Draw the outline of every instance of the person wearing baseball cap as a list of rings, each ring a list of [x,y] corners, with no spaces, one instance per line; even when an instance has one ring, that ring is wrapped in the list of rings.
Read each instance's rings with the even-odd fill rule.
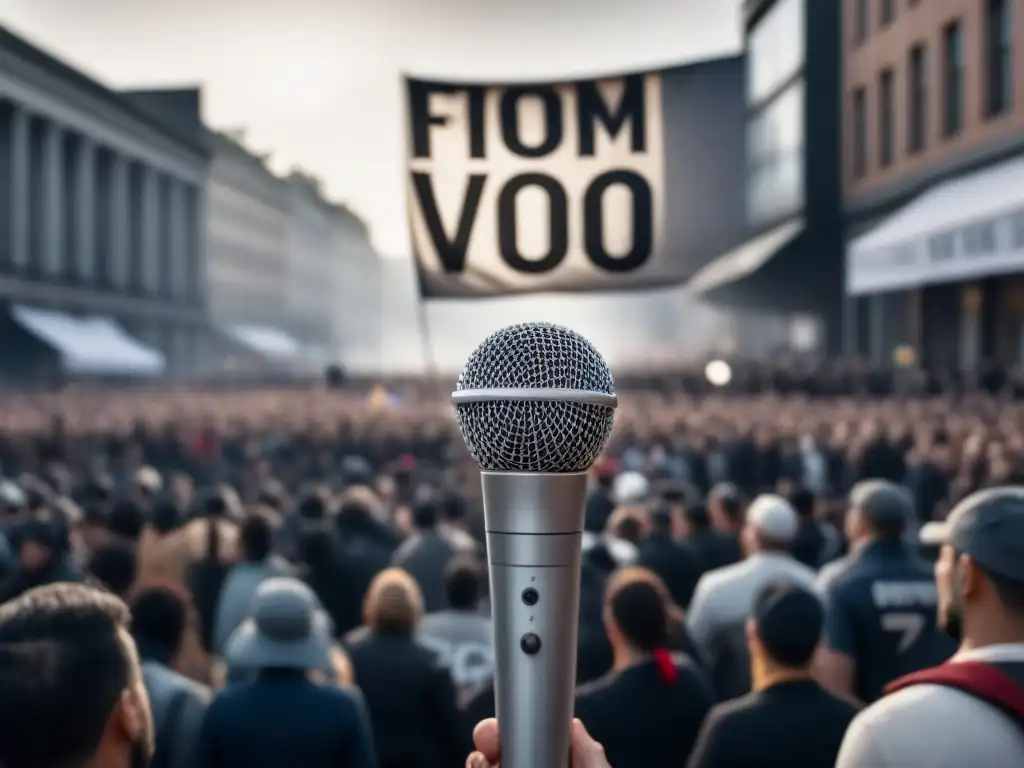
[[[851,538],[863,542],[824,589],[827,649],[818,662],[822,681],[835,692],[870,704],[882,695],[886,684],[900,676],[943,662],[956,648],[936,622],[937,593],[930,567],[905,541],[905,533],[913,515],[913,500],[906,488],[884,480],[865,480],[851,489],[847,523]]]
[[[716,691],[723,700],[746,694],[750,689],[749,659],[745,633],[745,625],[758,590],[772,580],[785,579],[808,589],[814,589],[815,574],[813,570],[795,560],[790,553],[790,548],[799,526],[798,516],[787,500],[775,494],[765,494],[756,498],[748,508],[742,535],[743,544],[748,557],[740,562],[707,572],[700,578],[687,615],[687,625],[696,644],[713,675]]]
[[[837,768],[902,766],[1024,766],[1024,487],[1000,487],[973,493],[958,504],[942,524],[924,526],[921,537],[941,548],[935,568],[940,623],[963,639],[959,651],[947,663],[900,678],[887,687],[888,695],[856,716],[847,732],[836,764]]]

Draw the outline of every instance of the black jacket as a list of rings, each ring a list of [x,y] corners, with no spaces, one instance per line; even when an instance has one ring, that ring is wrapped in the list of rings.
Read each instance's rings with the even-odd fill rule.
[[[318,685],[309,681],[302,670],[275,670],[262,673],[254,682],[235,685],[220,693],[209,706],[201,728],[195,768],[281,768],[285,766],[301,766],[305,768],[376,768],[369,722],[357,692],[330,685]]]
[[[674,684],[666,683],[653,660],[619,671],[615,671],[579,689],[576,700],[576,713],[592,736],[604,746],[609,763],[616,768],[644,768],[684,764],[695,744],[700,727],[714,702],[714,695],[706,676],[690,659],[679,656],[675,658],[678,678]]]
[[[639,548],[639,565],[647,567],[664,581],[674,602],[685,610],[689,605],[698,581],[703,572],[698,553],[691,544],[675,542],[667,533],[653,533],[641,541]]]
[[[449,673],[432,652],[411,638],[392,634],[376,633],[362,628],[347,636],[346,641],[356,683],[363,692],[373,727],[380,768],[455,768],[462,765],[471,750],[466,740],[456,703],[456,693]]]

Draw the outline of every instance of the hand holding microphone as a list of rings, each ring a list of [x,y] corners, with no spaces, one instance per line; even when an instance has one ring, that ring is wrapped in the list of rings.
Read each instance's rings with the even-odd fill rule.
[[[473,737],[475,752],[470,755],[466,763],[466,768],[500,768],[499,723],[494,719],[487,719],[478,724],[474,730]],[[590,736],[581,721],[575,719],[572,724],[571,737],[571,768],[612,768],[607,760],[603,747]]]
[[[481,468],[495,651],[495,700],[500,732],[501,768],[565,768],[569,759],[574,699],[584,509],[587,491],[587,473],[610,438],[617,401],[610,369],[601,355],[582,335],[548,323],[526,323],[505,328],[484,340],[468,359],[452,397],[461,432],[470,452]]]

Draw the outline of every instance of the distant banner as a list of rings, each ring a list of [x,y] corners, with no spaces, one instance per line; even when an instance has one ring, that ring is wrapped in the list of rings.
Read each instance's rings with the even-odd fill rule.
[[[745,117],[741,59],[728,58],[667,70],[561,84],[493,85],[407,81],[409,126],[408,188],[411,234],[422,295],[428,298],[474,298],[528,293],[609,291],[659,287],[682,282],[733,242],[743,223]]]

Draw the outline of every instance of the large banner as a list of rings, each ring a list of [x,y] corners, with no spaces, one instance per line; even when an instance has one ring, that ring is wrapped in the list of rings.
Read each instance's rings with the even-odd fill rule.
[[[408,201],[412,240],[422,296],[430,298],[490,297],[525,293],[609,291],[665,286],[684,281],[716,255],[733,244],[744,225],[744,100],[741,58],[727,58],[667,70],[564,83],[516,85],[494,85],[408,80]]]

